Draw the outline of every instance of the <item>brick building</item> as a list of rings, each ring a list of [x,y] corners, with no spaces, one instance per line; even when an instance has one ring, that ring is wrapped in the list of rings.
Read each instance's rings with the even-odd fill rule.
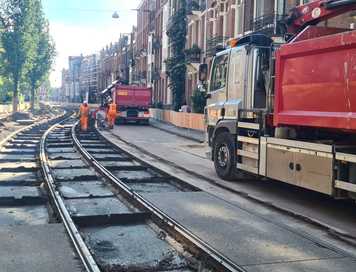
[[[191,97],[198,84],[198,68],[200,63],[206,63],[210,66],[212,58],[219,46],[223,46],[232,38],[238,37],[249,32],[256,31],[263,32],[271,36],[277,36],[281,33],[278,27],[278,21],[293,7],[310,2],[312,0],[210,0],[193,0],[194,5],[191,5],[191,10],[188,18],[187,47],[187,68],[186,91],[186,101],[189,106]],[[356,14],[352,12],[322,23],[331,26],[349,28],[351,24],[355,23]]]
[[[155,12],[156,0],[142,0],[137,10],[137,25],[136,48],[135,60],[137,76],[140,85],[146,85],[150,86],[152,82],[150,73],[152,70],[152,66],[153,58],[152,49],[149,45],[149,38],[152,38],[152,33],[154,32]],[[150,59],[147,58],[150,56]]]
[[[167,26],[169,18],[169,0],[157,0],[155,10],[155,20],[154,31],[152,35],[151,39],[149,39],[149,48],[152,49],[153,58],[152,61],[151,75],[151,79],[153,90],[153,100],[165,104],[171,104],[171,95],[169,91],[168,84],[168,78],[166,74],[166,66],[165,61],[169,55],[168,49],[169,45],[167,33]]]
[[[166,33],[170,26],[170,19],[179,8],[183,0],[142,0],[137,9],[137,26],[133,28],[131,33],[121,34],[118,42],[106,46],[100,53],[96,61],[96,87],[97,91],[103,90],[118,78],[126,83],[153,87],[153,103],[162,103],[166,109],[172,106],[172,92],[169,87],[169,79],[166,74],[166,61],[171,55],[169,39]],[[289,10],[297,5],[304,4],[312,0],[185,0],[187,4],[187,27],[186,58],[187,72],[185,86],[185,101],[187,105],[191,105],[191,97],[198,85],[198,71],[200,63],[207,63],[210,68],[214,54],[218,49],[226,45],[230,39],[252,32],[257,31],[276,37],[280,36],[281,30],[278,23]],[[86,62],[86,57],[69,57],[69,69],[62,72],[62,91],[67,101],[79,101],[88,85],[85,81]],[[356,12],[351,12],[322,23],[330,26],[347,28],[355,26]],[[95,85],[94,78],[90,85]]]
[[[132,68],[133,60],[132,62],[133,42],[134,42],[133,38],[135,34],[133,33],[126,33],[120,35],[118,42],[108,45],[100,51],[98,63],[98,87],[99,91],[107,88],[112,82],[116,80],[120,80],[124,83],[129,84],[130,80],[130,69],[132,72]]]

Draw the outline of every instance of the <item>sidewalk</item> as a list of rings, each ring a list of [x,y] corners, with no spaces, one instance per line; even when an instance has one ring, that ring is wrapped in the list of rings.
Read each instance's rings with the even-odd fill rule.
[[[221,195],[227,196],[229,191],[255,203],[263,203],[267,206],[277,210],[282,210],[295,216],[304,218],[305,221],[312,221],[314,225],[320,224],[325,229],[329,229],[333,233],[342,233],[356,237],[356,217],[354,212],[355,206],[348,202],[334,200],[316,193],[291,186],[283,183],[260,179],[251,179],[241,180],[234,182],[227,182],[217,177],[212,162],[206,158],[205,153],[210,149],[204,144],[200,144],[196,142],[152,127],[128,125],[116,127],[112,132],[105,132],[106,135],[117,142],[122,144],[124,148],[128,148],[140,157],[145,153],[148,161],[158,160],[162,166],[177,172],[185,172],[196,176],[195,180],[201,179],[208,183],[207,188],[213,191],[219,191],[214,184],[226,190]],[[260,207],[255,210],[259,211]]]
[[[151,118],[150,121],[150,125],[161,130],[180,136],[188,139],[202,143],[205,141],[205,132],[191,129],[177,127],[171,124],[159,121],[155,119]]]

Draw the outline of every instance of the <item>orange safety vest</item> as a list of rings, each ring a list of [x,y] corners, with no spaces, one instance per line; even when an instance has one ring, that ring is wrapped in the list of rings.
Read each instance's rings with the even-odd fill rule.
[[[117,107],[115,103],[113,103],[109,105],[108,114],[108,115],[115,116],[117,113]]]
[[[84,105],[83,103],[80,107],[80,117],[84,117],[88,118],[89,114],[89,107]]]

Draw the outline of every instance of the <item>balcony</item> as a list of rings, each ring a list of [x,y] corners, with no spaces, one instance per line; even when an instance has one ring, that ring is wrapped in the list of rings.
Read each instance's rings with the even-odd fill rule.
[[[207,40],[207,53],[206,51],[207,56],[213,56],[218,52],[224,49],[225,48],[225,44],[229,37],[221,36],[216,36]]]
[[[263,33],[269,36],[283,36],[286,32],[285,26],[283,22],[283,21],[285,17],[286,16],[277,14],[271,13],[273,14],[269,14],[253,19],[251,22],[252,30],[255,32]]]
[[[200,63],[201,59],[201,50],[197,45],[193,45],[192,47],[186,50],[185,49],[186,59],[189,64],[190,63]]]

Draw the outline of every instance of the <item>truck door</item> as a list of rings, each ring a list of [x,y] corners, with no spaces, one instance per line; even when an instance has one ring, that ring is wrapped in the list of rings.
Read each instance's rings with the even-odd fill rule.
[[[245,87],[245,81],[247,68],[246,55],[246,51],[245,47],[236,47],[231,50],[230,57],[230,61],[228,75],[227,98],[225,105],[225,119],[237,120],[238,116],[238,110],[240,106],[241,108],[241,103],[243,99]]]
[[[209,95],[210,97],[207,102],[207,121],[209,126],[216,126],[218,121],[224,118],[225,114],[224,104],[225,104],[227,97],[227,76],[228,72],[229,52],[223,52],[215,58],[212,66],[211,73],[211,80],[209,86]]]

